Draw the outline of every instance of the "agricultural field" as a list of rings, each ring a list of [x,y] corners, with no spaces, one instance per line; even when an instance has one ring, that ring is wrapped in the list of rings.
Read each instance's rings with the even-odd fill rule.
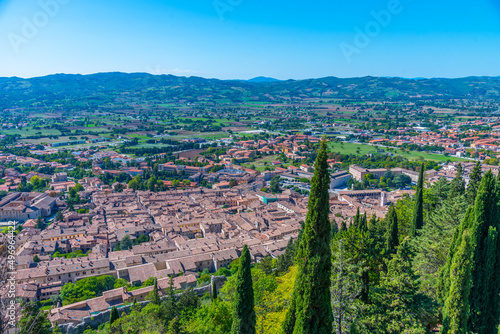
[[[390,153],[396,156],[401,156],[409,160],[430,160],[442,162],[449,161],[467,161],[467,159],[442,155],[438,154],[415,151],[404,151],[398,148],[375,146],[367,144],[355,143],[343,142],[339,143],[330,143],[330,149],[335,152],[339,152],[343,154],[363,155],[371,153],[376,153],[378,149],[383,149],[385,152]]]

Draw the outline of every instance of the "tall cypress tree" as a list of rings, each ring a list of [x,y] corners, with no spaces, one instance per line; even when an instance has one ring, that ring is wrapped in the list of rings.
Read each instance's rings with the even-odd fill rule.
[[[154,279],[154,281],[153,290],[149,293],[148,298],[151,302],[153,304],[160,305],[161,301],[159,294],[157,282],[157,279]]]
[[[339,233],[339,228],[336,221],[335,222],[335,218],[332,222],[331,227],[331,238],[333,239],[334,236],[338,233]]]
[[[452,180],[450,189],[449,198],[453,198],[464,194],[465,192],[465,182],[463,178],[463,169],[461,164],[458,164],[455,178]]]
[[[344,232],[348,230],[346,221],[344,219],[341,224],[341,226],[339,230],[340,233]]]
[[[470,313],[468,330],[475,333],[497,334],[497,328],[499,320],[500,290],[499,278],[500,274],[500,248],[498,232],[500,226],[498,200],[498,187],[491,171],[484,175],[478,190],[474,206],[469,208],[464,220],[455,233],[446,264],[441,273],[439,284],[439,294],[442,301],[451,298],[451,289],[453,272],[450,264],[463,240],[466,229],[470,231],[472,245],[473,244],[471,277],[472,285],[469,297]]]
[[[256,316],[254,308],[254,295],[250,264],[251,266],[251,257],[247,245],[244,245],[240,258],[240,262],[236,280],[235,299],[234,303],[233,316],[232,334],[255,334],[256,330]]]
[[[332,312],[330,290],[331,276],[330,223],[328,218],[329,210],[329,196],[328,192],[330,180],[327,163],[326,140],[322,139],[320,149],[315,164],[315,171],[311,183],[311,190],[308,203],[308,211],[304,226],[304,233],[299,245],[296,257],[298,269],[290,306],[287,312],[283,327],[285,334],[332,334]]]
[[[370,229],[377,224],[378,220],[376,214],[374,213],[370,219],[369,223],[368,224]]]
[[[110,313],[109,322],[110,325],[114,323],[115,321],[119,319],[119,314],[117,309],[114,305],[111,309]]]
[[[217,286],[215,280],[211,280],[213,281],[210,283],[212,283],[211,296],[212,301],[215,301],[216,300],[218,295],[217,292]]]
[[[448,253],[446,262],[440,272],[437,289],[438,291],[438,297],[440,301],[444,304],[449,294],[451,282],[450,276],[451,268],[453,261],[454,254],[457,252],[458,248],[462,241],[462,235],[466,229],[470,229],[471,225],[471,221],[473,218],[473,207],[469,207],[461,223],[457,228],[454,233],[450,246]]]
[[[469,181],[466,193],[467,200],[469,205],[474,205],[475,200],[479,186],[481,182],[481,177],[482,173],[481,168],[481,163],[478,161],[475,166],[472,170],[469,176]]]
[[[293,238],[290,238],[284,253],[278,257],[277,262],[277,274],[281,274],[286,272],[287,271],[289,267],[293,265],[293,261],[295,254],[296,246],[297,242],[296,241],[294,242]]]
[[[362,217],[361,216],[360,225],[360,230],[364,232],[367,232],[368,230],[368,224],[366,211]]]
[[[497,334],[497,329],[499,318],[498,312],[500,301],[500,288],[498,284],[498,271],[500,264],[500,248],[498,243],[499,215],[496,181],[490,170],[485,175],[479,187],[474,206],[474,219],[472,229],[472,236],[475,247],[473,257],[474,265],[472,273],[472,277],[473,285],[471,289],[470,300],[471,309],[470,326],[470,330],[476,333],[493,333]]]
[[[353,228],[358,229],[360,225],[361,218],[359,206],[357,209],[356,215],[354,216],[352,225],[349,227],[355,227]]]
[[[424,170],[424,164],[423,162],[420,171],[419,178],[416,191],[415,198],[413,217],[410,233],[411,236],[414,237],[417,235],[417,231],[423,227],[423,192]]]
[[[385,251],[387,254],[394,253],[399,245],[399,241],[398,222],[397,214],[394,206],[392,204],[389,209],[388,214],[386,219],[387,223],[386,222],[385,245]]]
[[[470,311],[469,300],[471,285],[472,256],[473,246],[470,239],[469,233],[466,231],[464,232],[461,244],[453,257],[453,262],[451,266],[450,289],[449,294],[445,302],[443,313],[443,324],[440,333],[445,334],[467,334],[467,330]]]

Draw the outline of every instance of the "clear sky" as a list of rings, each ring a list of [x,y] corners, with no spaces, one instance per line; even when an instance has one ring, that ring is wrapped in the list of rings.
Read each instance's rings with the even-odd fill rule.
[[[169,73],[177,75],[227,79],[247,79],[258,76],[267,76],[282,79],[318,78],[327,76],[350,77],[371,75],[379,76],[426,77],[460,77],[474,75],[500,76],[500,0],[399,0],[318,0],[309,2],[289,0],[18,0],[0,0],[0,76],[30,77],[56,73],[90,73],[116,71],[127,72]]]

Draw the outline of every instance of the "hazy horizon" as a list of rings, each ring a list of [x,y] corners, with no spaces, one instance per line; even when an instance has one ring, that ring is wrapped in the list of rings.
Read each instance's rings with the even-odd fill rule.
[[[118,73],[125,74],[144,74],[160,76],[163,75],[171,75],[177,77],[192,78],[196,77],[210,80],[233,81],[248,81],[259,78],[264,78],[273,79],[279,81],[286,81],[291,80],[295,81],[308,80],[317,80],[330,77],[335,77],[341,79],[348,79],[369,77],[384,78],[398,78],[408,80],[418,80],[422,79],[426,80],[439,79],[460,79],[477,77],[494,78],[500,78],[500,75],[486,76],[488,75],[470,75],[455,77],[412,77],[390,76],[377,76],[371,75],[359,76],[343,77],[332,75],[297,79],[293,78],[277,78],[265,75],[259,75],[248,78],[231,78],[225,79],[214,77],[206,77],[199,75],[182,75],[166,73],[162,74],[158,74],[145,72],[135,72],[113,71],[107,72],[81,73],[52,73],[44,75],[28,77],[14,76],[0,76],[0,78],[10,78],[29,79],[40,78],[59,75],[70,75],[79,76],[77,75],[88,76],[102,74]]]

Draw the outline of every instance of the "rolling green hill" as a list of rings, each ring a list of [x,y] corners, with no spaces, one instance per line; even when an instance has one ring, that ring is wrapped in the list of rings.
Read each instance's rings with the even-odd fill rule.
[[[328,77],[317,79],[258,82],[251,81],[207,79],[198,77],[179,77],[171,75],[154,75],[143,73],[134,73],[130,74],[113,72],[88,75],[77,75],[59,74],[29,79],[15,78],[0,78],[0,108],[65,105],[68,101],[81,102],[88,106],[101,105],[107,103],[113,103],[117,100],[134,100],[140,102],[170,102],[230,101],[236,103],[247,101],[281,102],[291,100],[297,102],[309,98],[332,98],[401,101],[424,99],[449,99],[500,100],[500,77],[473,77],[453,79],[444,79],[440,78],[428,79],[383,78],[379,77],[345,78]]]

